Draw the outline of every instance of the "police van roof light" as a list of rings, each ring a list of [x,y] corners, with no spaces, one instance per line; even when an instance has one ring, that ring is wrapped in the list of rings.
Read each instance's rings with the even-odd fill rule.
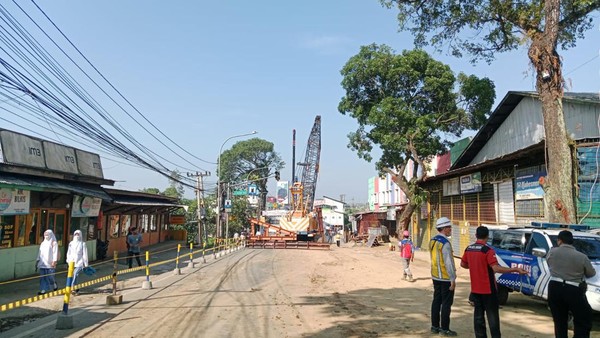
[[[579,231],[584,231],[592,229],[589,225],[569,224],[551,223],[547,222],[531,222],[531,226],[534,227],[542,229],[569,229]]]

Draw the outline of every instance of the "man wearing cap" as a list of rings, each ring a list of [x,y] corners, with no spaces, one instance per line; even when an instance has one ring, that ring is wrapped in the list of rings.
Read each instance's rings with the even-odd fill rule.
[[[548,287],[548,303],[553,317],[555,337],[559,338],[568,337],[568,316],[569,312],[573,313],[574,337],[589,337],[592,326],[592,310],[586,297],[587,284],[585,282],[585,277],[593,277],[596,272],[589,259],[585,254],[577,251],[573,245],[573,234],[567,230],[559,231],[557,238],[558,247],[554,247],[548,252],[547,261],[551,275]]]
[[[489,229],[483,225],[476,228],[476,242],[467,246],[461,259],[461,267],[469,269],[471,284],[471,294],[469,298],[474,302],[474,328],[475,338],[487,337],[486,328],[485,316],[487,316],[491,337],[496,338],[501,338],[499,313],[498,290],[495,275],[495,273],[511,273],[528,274],[526,270],[517,267],[511,268],[500,266],[497,260],[495,252],[493,248],[489,247],[486,243],[489,236]]]
[[[431,308],[431,319],[432,323],[431,328],[431,333],[438,333],[443,336],[457,336],[456,332],[449,329],[451,308],[454,296],[456,273],[454,262],[452,246],[447,237],[451,235],[452,229],[452,225],[450,220],[446,217],[441,217],[436,222],[436,227],[439,233],[430,240],[429,247],[431,258],[431,272],[434,289],[434,293]]]

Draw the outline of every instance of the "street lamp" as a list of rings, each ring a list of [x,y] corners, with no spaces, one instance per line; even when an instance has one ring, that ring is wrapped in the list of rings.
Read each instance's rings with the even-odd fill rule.
[[[217,184],[217,206],[216,227],[219,235],[221,235],[221,197],[222,199],[221,192],[221,183],[220,179],[221,173],[221,156],[222,150],[225,144],[230,140],[234,138],[242,137],[257,134],[257,131],[253,131],[250,133],[248,133],[237,135],[232,136],[226,139],[221,146],[219,152],[218,161]]]

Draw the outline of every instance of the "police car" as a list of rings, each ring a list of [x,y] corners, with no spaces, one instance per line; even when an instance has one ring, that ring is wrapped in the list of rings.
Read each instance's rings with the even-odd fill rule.
[[[547,262],[545,258],[551,247],[557,246],[557,235],[561,230],[569,229],[573,232],[574,246],[577,250],[587,255],[597,272],[596,276],[586,279],[588,285],[586,296],[592,308],[596,311],[600,311],[600,236],[587,231],[589,226],[582,225],[570,225],[551,223],[532,222],[530,226],[517,228],[513,227],[503,230],[491,230],[488,242],[495,250],[499,265],[507,267],[520,267],[530,272],[526,275],[508,273],[496,275],[498,286],[498,295],[500,304],[506,304],[510,292],[518,292],[531,296],[547,299],[548,285],[551,276]]]

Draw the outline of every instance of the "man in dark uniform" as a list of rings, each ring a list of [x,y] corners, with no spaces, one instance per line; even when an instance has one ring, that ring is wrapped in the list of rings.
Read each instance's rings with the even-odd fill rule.
[[[471,284],[471,294],[468,298],[474,302],[474,327],[475,337],[487,337],[485,318],[486,314],[490,330],[492,338],[501,338],[499,314],[499,305],[497,295],[497,286],[495,277],[495,273],[510,273],[514,272],[522,274],[527,274],[528,272],[521,268],[514,268],[502,267],[498,263],[494,249],[486,245],[489,234],[488,228],[484,226],[479,226],[476,230],[476,242],[468,246],[465,250],[461,260],[461,267],[469,269]]]
[[[589,337],[592,325],[592,311],[585,294],[587,287],[584,281],[586,277],[593,277],[596,273],[588,257],[584,254],[577,251],[573,245],[573,235],[570,231],[564,230],[558,234],[557,242],[559,246],[551,249],[547,257],[547,262],[552,276],[548,286],[548,302],[553,316],[555,337],[559,338],[568,337],[568,317],[569,311],[573,314],[574,330],[574,337]]]

